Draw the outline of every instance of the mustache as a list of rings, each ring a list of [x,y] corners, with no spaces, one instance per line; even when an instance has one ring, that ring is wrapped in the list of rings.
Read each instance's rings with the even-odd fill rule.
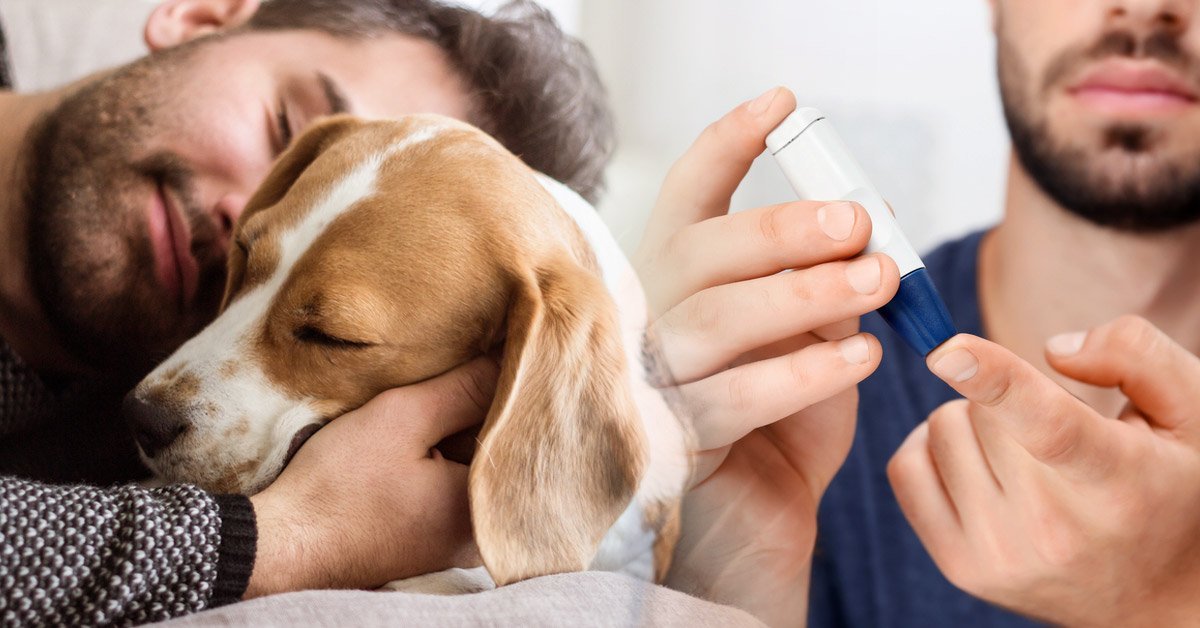
[[[1140,37],[1129,31],[1120,30],[1106,32],[1092,45],[1066,51],[1054,59],[1048,66],[1042,87],[1043,93],[1077,74],[1080,69],[1090,63],[1110,58],[1148,59],[1157,61],[1179,72],[1193,85],[1200,84],[1200,65],[1195,57],[1184,48],[1178,35],[1164,30],[1158,30]]]

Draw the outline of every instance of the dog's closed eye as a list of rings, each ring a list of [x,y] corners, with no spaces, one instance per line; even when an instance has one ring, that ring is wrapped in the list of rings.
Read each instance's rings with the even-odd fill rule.
[[[298,342],[340,349],[363,349],[373,346],[373,343],[348,339],[333,335],[313,325],[303,325],[295,330],[294,336]]]

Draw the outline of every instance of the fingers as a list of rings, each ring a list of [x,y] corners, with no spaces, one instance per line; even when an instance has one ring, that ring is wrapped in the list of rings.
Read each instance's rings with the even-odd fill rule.
[[[672,309],[655,324],[655,333],[662,341],[664,359],[678,382],[689,382],[708,375],[748,351],[825,326],[856,318],[885,304],[895,293],[899,284],[899,273],[894,261],[881,253],[849,262],[828,263],[816,267],[708,289],[692,296]]]
[[[1118,387],[1154,424],[1170,429],[1196,425],[1192,417],[1200,411],[1200,359],[1176,343],[1146,320],[1139,317],[1125,316],[1091,331],[1057,336],[1047,343],[1047,358],[1052,367],[1071,378],[1102,387]]]
[[[665,242],[643,266],[642,273],[657,311],[662,312],[694,293],[714,286],[771,275],[787,269],[803,268],[834,260],[845,259],[859,253],[870,239],[871,225],[869,216],[861,206],[851,203],[794,202],[755,209],[711,219],[684,227]]]
[[[1104,419],[1032,366],[1002,347],[974,336],[958,335],[926,357],[929,368],[954,389],[981,408],[982,417],[993,421],[1035,458],[1044,463],[1088,473],[1108,469],[1112,443]]]
[[[873,372],[878,365],[882,352],[878,341],[868,334],[861,334],[841,341],[816,344],[784,356],[743,365],[720,373],[704,380],[679,387],[682,397],[687,401],[697,437],[697,447],[702,450],[717,449],[732,444],[754,429],[769,424],[829,397],[856,384]]]
[[[996,501],[1001,496],[1001,485],[993,473],[970,417],[970,402],[960,399],[945,404],[933,412],[927,419],[928,443],[930,453],[942,482],[955,509],[964,520],[971,520],[976,513],[987,512],[986,506]]]
[[[929,548],[939,547],[952,539],[962,538],[962,530],[958,514],[938,471],[929,443],[929,423],[925,422],[918,426],[907,438],[889,462],[887,469],[887,475],[902,511],[925,546]]]
[[[664,183],[654,212],[647,227],[643,248],[656,251],[667,238],[685,226],[726,212],[732,195],[756,157],[764,151],[766,135],[796,108],[795,96],[788,90],[776,87],[755,99],[741,105],[708,127],[671,169]]]
[[[382,393],[363,408],[383,413],[389,420],[402,421],[406,430],[410,430],[411,438],[423,449],[428,449],[446,437],[482,422],[491,404],[499,368],[493,360],[484,356],[429,380]]]

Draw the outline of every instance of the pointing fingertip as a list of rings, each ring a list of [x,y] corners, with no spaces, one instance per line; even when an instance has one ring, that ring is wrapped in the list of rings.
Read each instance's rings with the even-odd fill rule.
[[[979,365],[977,357],[968,350],[959,348],[931,358],[930,370],[937,376],[947,382],[962,383],[968,381],[978,373]]]
[[[1047,350],[1054,355],[1061,357],[1068,357],[1078,354],[1085,342],[1087,337],[1087,332],[1071,332],[1057,335],[1050,338],[1046,344]]]
[[[861,335],[856,335],[839,342],[838,348],[844,360],[851,365],[860,365],[870,361],[870,347],[866,338]]]
[[[774,87],[748,103],[747,108],[750,113],[756,116],[760,115],[768,111],[771,105],[779,95],[782,88],[778,87]]]

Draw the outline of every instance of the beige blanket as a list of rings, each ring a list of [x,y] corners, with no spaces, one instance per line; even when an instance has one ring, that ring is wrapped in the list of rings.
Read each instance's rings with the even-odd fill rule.
[[[741,610],[723,606],[617,574],[601,572],[585,572],[538,578],[490,591],[465,596],[440,596],[390,592],[338,591],[310,591],[267,597],[220,608],[167,622],[169,626],[213,626],[236,625],[271,626],[316,626],[320,627],[422,625],[439,626],[569,626],[573,627],[676,626],[688,628],[762,626],[760,622]]]

